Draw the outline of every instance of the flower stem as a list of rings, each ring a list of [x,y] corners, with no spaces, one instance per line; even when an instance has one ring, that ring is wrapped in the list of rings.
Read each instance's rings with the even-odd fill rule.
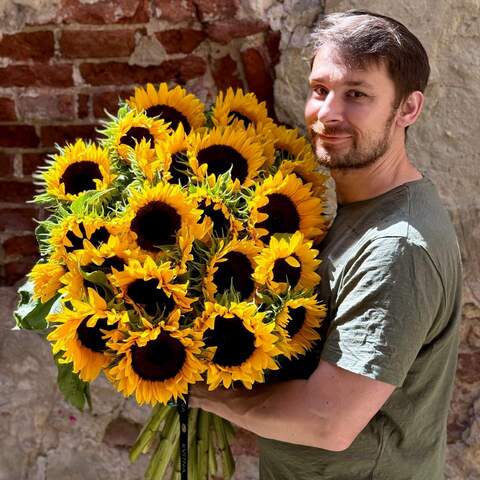
[[[199,409],[195,408],[191,408],[189,414],[188,434],[189,438],[189,455],[188,472],[188,476],[189,480],[198,480],[197,469],[197,421],[199,413]]]
[[[218,467],[217,462],[216,456],[215,439],[216,435],[214,435],[214,431],[210,432],[210,437],[208,453],[208,463],[209,467],[208,467],[210,475],[211,474],[216,475]],[[213,428],[213,422],[211,418],[210,423],[210,424]]]
[[[197,455],[197,464],[198,474],[199,480],[208,480],[208,450],[210,441],[209,438],[210,418],[210,414],[201,410],[200,409],[198,417],[198,432]]]
[[[149,419],[142,429],[130,451],[129,458],[132,463],[138,459],[141,453],[145,453],[151,445],[159,429],[161,424],[170,408],[162,404],[158,404],[153,408],[152,413]]]
[[[172,457],[173,450],[178,442],[179,432],[179,424],[176,409],[174,408],[170,408],[166,418],[164,427],[160,435],[160,440],[151,458],[145,474],[146,480],[163,480],[165,471]]]
[[[228,437],[231,430],[225,425],[230,423],[213,414],[213,423],[217,436],[220,451],[222,460],[223,474],[224,479],[228,480],[232,477],[235,470],[235,464],[232,453],[230,448],[229,443]]]

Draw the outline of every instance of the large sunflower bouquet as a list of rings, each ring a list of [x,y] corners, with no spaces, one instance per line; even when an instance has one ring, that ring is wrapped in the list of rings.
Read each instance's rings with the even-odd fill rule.
[[[276,125],[253,94],[230,90],[220,94],[208,110],[201,101],[181,87],[152,86],[141,88],[104,123],[97,144],[81,141],[59,148],[36,174],[41,190],[34,200],[50,213],[36,228],[41,255],[20,292],[20,302],[15,314],[18,327],[43,332],[50,343],[59,371],[58,384],[68,400],[80,408],[90,403],[89,384],[102,372],[120,393],[152,406],[152,414],[131,451],[132,461],[148,451],[152,455],[145,478],[162,479],[169,468],[173,478],[207,479],[221,469],[224,478],[231,478],[235,466],[228,443],[234,433],[231,424],[209,413],[187,407],[189,385],[204,380],[210,388],[250,388],[268,379],[268,372],[280,368],[282,360],[303,355],[317,342],[325,308],[314,292],[320,278],[316,272],[319,262],[313,243],[322,238],[331,219],[326,174],[317,169],[311,147],[295,130]]]

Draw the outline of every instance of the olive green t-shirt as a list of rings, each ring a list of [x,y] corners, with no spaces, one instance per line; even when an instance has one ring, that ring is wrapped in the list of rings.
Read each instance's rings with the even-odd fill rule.
[[[446,212],[441,206],[435,187],[426,177],[396,188],[376,198],[340,206],[333,226],[320,246],[322,259],[320,270],[322,277],[319,295],[328,306],[329,315],[319,351],[321,358],[346,370],[391,384],[398,388],[346,451],[335,452],[260,438],[260,479],[265,480],[443,480],[447,416],[456,366],[460,306],[461,274],[460,257],[454,230]],[[318,363],[318,354],[315,361],[306,360],[307,377]]]

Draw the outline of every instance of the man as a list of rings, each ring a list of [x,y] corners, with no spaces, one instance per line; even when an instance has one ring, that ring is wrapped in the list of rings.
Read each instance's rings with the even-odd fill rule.
[[[320,298],[325,299],[330,313],[320,359],[311,376],[257,387],[251,393],[243,390],[207,392],[195,387],[191,404],[215,413],[259,435],[261,479],[273,480],[333,479],[338,480],[440,480],[443,476],[447,415],[456,365],[461,275],[459,254],[454,230],[431,182],[410,162],[405,149],[406,129],[416,121],[422,109],[429,70],[427,54],[416,37],[396,20],[366,12],[351,11],[324,16],[314,34],[315,48],[310,77],[310,94],[306,104],[305,116],[319,162],[330,167],[336,184],[339,209],[334,224],[320,247],[322,254]]]

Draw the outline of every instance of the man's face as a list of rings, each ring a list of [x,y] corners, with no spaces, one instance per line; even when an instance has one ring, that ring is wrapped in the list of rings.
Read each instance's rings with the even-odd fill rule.
[[[320,163],[331,168],[340,169],[362,168],[373,163],[387,152],[392,141],[393,127],[397,111],[394,107],[395,91],[393,82],[389,77],[385,66],[373,64],[366,69],[348,68],[336,49],[329,45],[324,45],[316,54],[309,79],[310,92],[305,109],[306,124],[314,145],[316,154]]]

